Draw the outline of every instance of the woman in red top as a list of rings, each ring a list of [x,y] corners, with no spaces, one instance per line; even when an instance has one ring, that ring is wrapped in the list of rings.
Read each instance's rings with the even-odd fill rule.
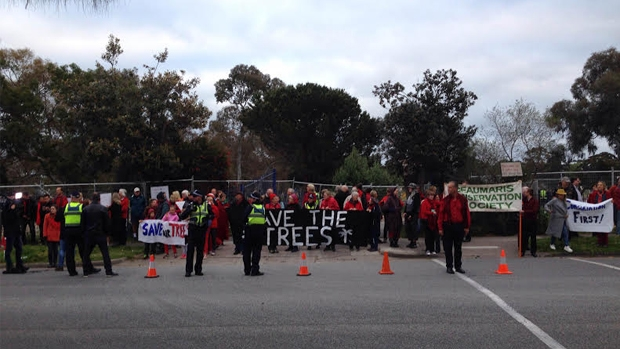
[[[323,199],[320,204],[319,209],[324,210],[340,210],[339,204],[338,203],[336,199],[334,198],[332,193],[328,190],[327,189],[324,193]]]
[[[357,191],[353,191],[351,195],[351,199],[344,204],[344,210],[349,211],[364,211],[363,205],[361,200]],[[360,239],[356,239],[354,242],[352,238],[349,242],[349,247],[351,251],[355,247],[358,252],[360,249]]]
[[[215,251],[217,247],[217,237],[218,223],[219,211],[214,202],[215,195],[212,192],[207,195],[207,203],[209,211],[213,214],[213,218],[207,232],[206,241],[204,251],[205,257],[208,251],[212,256],[215,256]]]
[[[424,233],[425,238],[426,256],[435,255],[439,252],[439,244],[435,244],[439,237],[437,224],[438,206],[439,202],[435,198],[435,191],[430,189],[426,191],[425,198],[421,203],[419,216],[421,225],[421,229]]]
[[[56,222],[55,218],[57,211],[57,207],[54,205],[50,207],[50,212],[45,215],[43,227],[43,235],[47,241],[48,253],[48,268],[55,268],[58,260],[58,250],[60,239],[60,230],[61,226],[60,222]]]
[[[599,181],[596,186],[596,190],[591,193],[588,198],[587,202],[592,204],[596,204],[601,203],[611,198],[610,193],[606,189],[606,185],[603,181]],[[608,233],[594,233],[597,237],[597,242],[598,246],[604,247],[608,247]]]

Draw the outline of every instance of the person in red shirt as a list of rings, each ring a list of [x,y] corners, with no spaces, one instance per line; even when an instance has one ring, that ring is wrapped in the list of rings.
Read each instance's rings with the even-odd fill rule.
[[[442,201],[438,222],[439,235],[443,237],[443,242],[446,261],[447,273],[454,274],[454,271],[464,274],[466,272],[462,268],[462,245],[464,236],[468,235],[471,221],[471,217],[467,198],[458,192],[458,183],[454,181],[448,182],[448,194]]]
[[[540,207],[537,199],[533,195],[533,190],[528,187],[523,187],[522,206],[522,225],[521,248],[521,256],[523,257],[528,246],[528,240],[531,241],[530,252],[533,257],[537,257],[536,253],[537,249],[536,237],[538,221],[537,220]]]
[[[44,216],[44,223],[43,234],[46,239],[47,243],[48,251],[48,268],[53,268],[57,266],[58,260],[58,254],[60,238],[60,234],[61,224],[55,220],[57,209],[53,204],[50,208],[50,212]]]
[[[612,199],[613,199],[614,209],[614,214],[616,226],[616,232],[619,236],[620,234],[620,176],[616,178],[616,182],[617,181],[615,185],[611,187],[609,191]]]
[[[337,201],[333,196],[333,193],[328,190],[327,189],[324,193],[323,199],[320,204],[319,209],[324,210],[340,210],[340,207]]]
[[[58,209],[59,210],[64,210],[64,207],[67,205],[68,201],[67,197],[65,196],[62,188],[57,186],[56,191],[56,196],[53,201],[53,203]]]
[[[596,190],[592,191],[588,198],[587,202],[589,203],[596,204],[601,203],[611,198],[610,192],[606,191],[606,185],[603,181],[599,181],[596,186]],[[597,242],[598,246],[604,247],[608,247],[608,232],[602,232],[598,233],[594,233],[597,237]]]
[[[429,188],[426,192],[425,199],[421,201],[419,215],[421,226],[421,230],[424,234],[425,238],[426,254],[428,256],[437,254],[439,250],[435,245],[438,238],[437,222],[438,212],[438,202],[435,198],[435,191]]]
[[[217,234],[218,226],[219,210],[215,204],[215,196],[213,193],[209,193],[206,198],[209,212],[213,214],[213,218],[210,218],[210,224],[207,231],[205,239],[206,241],[204,248],[204,257],[208,252],[211,256],[215,256],[215,251],[217,248]]]

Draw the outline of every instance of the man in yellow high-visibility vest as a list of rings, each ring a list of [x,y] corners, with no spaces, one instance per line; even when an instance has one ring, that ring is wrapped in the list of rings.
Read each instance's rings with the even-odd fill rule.
[[[265,275],[260,270],[259,264],[261,256],[261,252],[263,243],[266,239],[267,230],[265,210],[264,206],[260,201],[260,194],[257,192],[253,192],[248,200],[250,206],[246,209],[245,218],[247,225],[245,231],[243,256],[244,266],[244,275],[257,276]]]

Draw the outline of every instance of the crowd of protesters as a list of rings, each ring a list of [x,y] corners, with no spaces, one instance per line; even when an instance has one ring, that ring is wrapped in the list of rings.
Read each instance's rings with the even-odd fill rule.
[[[366,242],[370,251],[378,251],[378,244],[389,243],[391,247],[398,248],[402,227],[408,241],[407,248],[418,248],[418,237],[424,236],[425,254],[431,256],[440,253],[443,240],[444,250],[455,248],[455,259],[460,259],[460,246],[463,240],[467,241],[470,219],[466,199],[453,193],[446,196],[433,185],[423,191],[413,182],[405,188],[404,202],[397,187],[389,188],[381,198],[377,191],[358,184],[350,189],[347,185],[337,186],[334,191],[324,189],[319,193],[312,184],[308,184],[304,193],[299,195],[291,187],[282,198],[269,188],[258,200],[268,210],[283,209],[292,210],[342,210],[365,211],[371,213],[371,233]],[[10,240],[14,245],[17,238],[21,244],[43,244],[48,246],[48,266],[62,272],[67,252],[67,240],[61,223],[68,204],[77,201],[86,208],[91,202],[79,193],[72,193],[72,198],[67,198],[62,188],[57,188],[53,199],[47,192],[35,199],[25,192],[13,211],[7,206],[3,211],[3,224],[6,237],[8,230],[15,231],[17,237]],[[162,191],[148,201],[137,186],[129,198],[124,188],[112,194],[111,203],[106,209],[109,220],[109,229],[105,230],[106,246],[126,245],[128,236],[138,242],[138,228],[141,221],[151,219],[178,221],[182,212],[194,199],[188,190],[174,191],[168,199]],[[579,178],[563,177],[551,200],[544,205],[544,209],[551,214],[546,234],[551,236],[551,249],[556,250],[556,240],[561,239],[565,251],[571,253],[570,242],[571,234],[566,227],[567,209],[566,199],[595,203],[613,199],[616,227],[616,232],[620,234],[620,179],[609,189],[604,182],[596,183],[586,198]],[[243,252],[244,215],[250,203],[240,191],[229,201],[224,191],[213,189],[204,198],[210,214],[202,251],[203,256],[216,255],[216,250],[232,237],[235,256]],[[536,236],[540,206],[531,189],[526,186],[523,190],[523,230],[521,248],[521,256],[527,250],[536,257]],[[177,258],[187,259],[187,243],[183,246],[169,246],[145,243],[143,257],[148,258],[150,254],[164,253],[164,258]],[[599,246],[608,246],[608,233],[595,233]],[[18,258],[17,265],[7,263],[8,272],[27,270]],[[93,250],[82,243],[75,243],[82,258],[86,250]],[[445,233],[456,225],[459,233],[447,239]],[[349,242],[349,249],[360,250],[360,240]],[[268,246],[269,253],[279,253],[278,246],[274,242]],[[323,247],[324,251],[336,251],[335,242]],[[288,246],[286,252],[299,252],[298,246]],[[449,269],[448,251],[444,251]],[[460,261],[456,261],[456,268],[460,270]],[[384,221],[383,237],[380,227]],[[451,182],[452,187],[458,187],[457,183]],[[16,217],[8,215],[9,211]]]

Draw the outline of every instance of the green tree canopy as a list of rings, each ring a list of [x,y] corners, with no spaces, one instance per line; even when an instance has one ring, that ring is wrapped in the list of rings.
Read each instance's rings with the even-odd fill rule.
[[[464,165],[470,143],[476,132],[476,126],[465,126],[463,122],[469,109],[477,98],[475,94],[461,87],[462,83],[455,70],[440,70],[433,74],[427,69],[422,82],[413,85],[413,91],[405,93],[405,88],[402,84],[389,81],[375,87],[374,92],[383,107],[390,107],[384,119],[385,127],[383,147],[389,168],[395,173],[402,173],[407,181],[412,180],[420,182],[429,181],[437,182],[454,173]]]
[[[68,182],[124,180],[158,180],[196,177],[201,179],[224,178],[228,170],[228,160],[224,149],[207,139],[204,130],[211,112],[199,99],[195,91],[199,79],[185,79],[183,71],[158,71],[158,67],[166,62],[168,50],[154,56],[157,63],[154,67],[145,65],[146,72],[140,74],[137,69],[120,69],[116,66],[123,51],[118,38],[110,36],[106,51],[101,57],[108,67],[98,62],[94,69],[85,70],[75,64],[60,66],[38,59],[28,50],[0,50],[0,65],[2,69],[0,97],[0,141],[4,150],[0,159],[5,164],[17,163],[32,178],[49,177],[55,182]],[[23,181],[23,176],[12,175],[13,180]]]
[[[310,83],[267,90],[262,97],[253,99],[253,107],[241,116],[243,124],[256,134],[269,149],[285,159],[290,169],[290,175],[300,180],[315,182],[325,182],[331,180],[335,172],[342,164],[346,156],[350,153],[355,145],[363,155],[368,156],[379,142],[381,124],[379,120],[371,118],[366,112],[362,112],[357,99],[351,96],[341,89],[335,89]]]
[[[577,78],[570,89],[574,100],[563,100],[554,104],[550,110],[550,114],[547,118],[547,122],[559,132],[563,132],[567,135],[569,148],[574,153],[582,154],[585,147],[591,155],[598,150],[593,140],[597,137],[601,137],[607,140],[616,154],[620,156],[620,53],[613,47],[607,50],[593,53],[584,66],[581,77]]]
[[[402,179],[397,176],[391,175],[386,168],[376,161],[370,165],[368,159],[360,154],[358,150],[354,147],[352,151],[344,160],[342,166],[338,169],[334,175],[333,180],[334,183],[343,183],[353,184],[360,183],[378,185],[397,185],[402,183]]]

